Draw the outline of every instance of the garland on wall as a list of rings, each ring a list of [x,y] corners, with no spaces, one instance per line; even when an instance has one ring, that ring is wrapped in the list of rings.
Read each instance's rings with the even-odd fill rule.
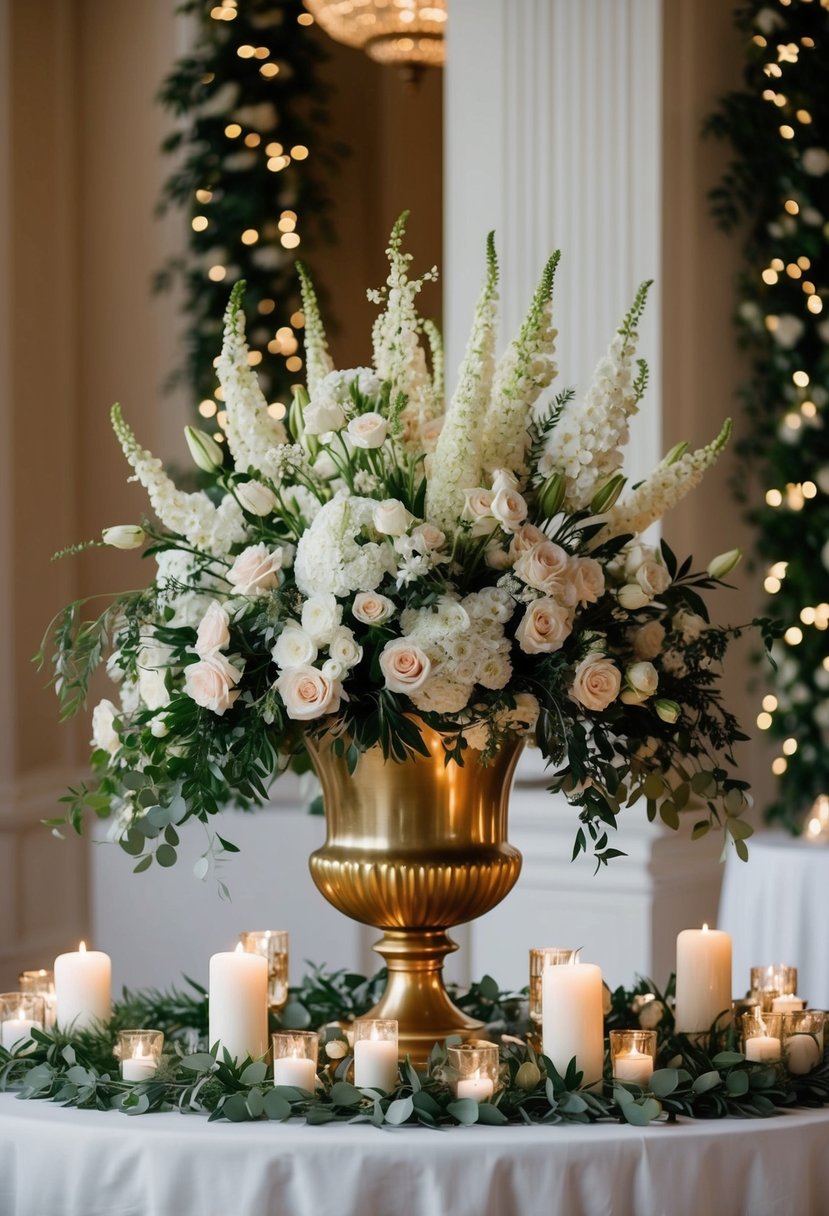
[[[201,417],[213,420],[217,441],[224,442],[221,389],[215,384],[214,359],[221,346],[221,320],[229,288],[239,278],[247,282],[246,303],[250,356],[275,417],[282,417],[303,367],[302,328],[304,323],[294,262],[306,245],[310,220],[314,234],[324,233],[328,202],[322,181],[337,165],[338,149],[317,144],[314,137],[327,118],[317,69],[323,53],[307,31],[313,20],[299,0],[227,0],[223,4],[186,0],[178,9],[197,25],[193,48],[178,61],[160,90],[160,103],[175,116],[177,126],[162,147],[176,162],[164,186],[159,210],[180,206],[189,217],[189,245],[185,254],[172,258],[156,277],[156,290],[183,287],[186,357],[172,382],[185,382],[192,390]]]
[[[737,449],[761,479],[760,504],[747,513],[757,530],[757,553],[765,574],[765,588],[786,631],[777,648],[778,665],[774,690],[765,696],[756,724],[777,742],[771,768],[779,782],[766,816],[798,831],[813,800],[829,791],[829,432],[826,427],[829,381],[829,90],[825,87],[829,62],[829,15],[826,0],[751,0],[738,8],[734,17],[745,46],[744,88],[725,96],[707,129],[733,146],[734,162],[711,197],[714,215],[725,231],[742,233],[745,266],[739,277],[737,321],[741,345],[748,353],[750,372],[740,391],[749,423]],[[748,499],[741,471],[742,499]]]

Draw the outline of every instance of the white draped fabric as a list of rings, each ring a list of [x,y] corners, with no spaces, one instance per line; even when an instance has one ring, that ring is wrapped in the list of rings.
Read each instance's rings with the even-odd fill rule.
[[[205,1117],[172,1113],[129,1117],[113,1112],[84,1112],[0,1094],[0,1213],[4,1216],[282,1216],[556,1216],[697,1216],[701,1213],[726,1213],[730,1216],[824,1216],[829,1192],[829,1111],[791,1112],[766,1120],[687,1122],[640,1129],[618,1125],[552,1127],[462,1128],[440,1133],[421,1128],[379,1130],[363,1124],[310,1127],[300,1124],[208,1124]]]
[[[777,832],[768,832],[749,841],[750,857],[748,864],[741,863],[731,852],[726,867],[717,926],[733,935],[733,970],[735,995],[741,995],[749,987],[751,966],[774,963],[798,966],[798,991],[813,1008],[829,1009],[829,950],[826,938],[826,927],[829,922],[829,848]]]

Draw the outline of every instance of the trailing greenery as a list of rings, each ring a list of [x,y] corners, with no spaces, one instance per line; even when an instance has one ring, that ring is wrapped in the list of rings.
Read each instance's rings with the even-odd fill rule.
[[[238,4],[215,6],[203,0],[185,0],[179,7],[198,32],[193,48],[178,61],[160,89],[159,99],[175,122],[162,147],[174,165],[164,187],[158,210],[182,208],[188,219],[189,249],[171,258],[154,280],[157,291],[181,285],[186,318],[185,361],[173,379],[186,381],[196,401],[213,400],[216,383],[213,361],[221,341],[221,320],[229,283],[243,277],[247,282],[248,333],[262,386],[270,401],[289,402],[300,364],[287,368],[287,359],[301,356],[300,297],[295,275],[295,256],[315,237],[328,234],[329,199],[323,183],[335,171],[342,150],[319,137],[327,122],[326,94],[317,69],[323,57],[321,41],[296,20],[306,12],[300,0],[239,0]],[[224,275],[208,273],[215,266],[224,267]]]
[[[385,981],[383,972],[371,978],[313,967],[298,988],[292,989],[283,1024],[321,1029],[321,1075],[316,1093],[272,1084],[265,1060],[236,1062],[206,1047],[207,993],[191,981],[192,992],[125,992],[108,1026],[71,1036],[38,1031],[14,1054],[0,1047],[0,1090],[15,1090],[22,1099],[42,1098],[85,1109],[115,1110],[134,1115],[154,1111],[193,1111],[235,1122],[304,1118],[308,1123],[369,1122],[376,1126],[410,1124],[426,1126],[587,1123],[618,1120],[642,1127],[662,1116],[695,1118],[766,1117],[795,1106],[829,1105],[829,1066],[826,1059],[806,1077],[790,1077],[783,1068],[750,1062],[735,1048],[735,1031],[713,1032],[700,1043],[674,1034],[669,998],[674,977],[660,994],[648,979],[612,994],[606,1028],[641,1026],[645,1012],[658,1005],[658,1067],[648,1089],[611,1081],[607,1060],[602,1092],[580,1091],[582,1076],[574,1059],[562,1075],[534,1045],[509,1036],[502,1041],[499,1085],[491,1102],[455,1098],[446,1044],[435,1044],[425,1069],[418,1070],[407,1060],[401,1066],[399,1086],[389,1095],[355,1087],[349,1079],[352,1062],[344,1025],[366,1011]],[[165,1030],[167,1043],[159,1071],[153,1079],[136,1083],[121,1081],[113,1047],[117,1031],[138,1024]],[[524,995],[502,992],[489,976],[468,990],[466,1009],[493,1015],[503,1024]]]
[[[779,742],[794,740],[776,754],[774,770],[779,779],[777,794],[766,810],[767,818],[798,831],[814,797],[829,790],[829,669],[826,662],[829,615],[829,431],[825,426],[829,393],[829,92],[826,88],[829,13],[825,5],[798,0],[788,3],[751,0],[735,9],[735,21],[744,42],[743,86],[725,96],[706,127],[731,146],[734,160],[710,199],[716,220],[728,232],[739,233],[745,262],[737,280],[736,325],[750,370],[740,392],[747,421],[737,445],[741,460],[737,488],[757,535],[756,555],[766,572],[776,614],[791,632],[781,644],[773,687],[777,703],[764,705],[771,715],[770,736]],[[759,484],[756,493],[747,474],[749,468]]]

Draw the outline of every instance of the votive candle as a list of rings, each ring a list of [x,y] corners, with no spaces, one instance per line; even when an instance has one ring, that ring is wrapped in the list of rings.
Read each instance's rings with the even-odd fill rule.
[[[354,1083],[356,1087],[374,1089],[387,1093],[396,1088],[398,1081],[398,1022],[393,1019],[358,1019],[354,1025]]]

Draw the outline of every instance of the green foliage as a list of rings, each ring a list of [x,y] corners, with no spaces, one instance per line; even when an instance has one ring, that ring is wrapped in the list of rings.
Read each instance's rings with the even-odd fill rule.
[[[797,831],[814,797],[829,790],[829,750],[826,745],[826,632],[801,619],[801,610],[829,602],[829,430],[826,425],[829,348],[826,331],[826,285],[829,280],[829,176],[819,163],[829,145],[829,101],[825,76],[829,13],[825,6],[797,0],[787,6],[751,0],[736,9],[735,20],[744,42],[744,87],[725,96],[706,126],[709,132],[730,145],[734,159],[711,197],[712,212],[725,231],[739,231],[745,261],[737,281],[736,326],[750,369],[740,392],[747,423],[737,445],[740,460],[735,488],[757,533],[756,558],[765,571],[783,562],[773,609],[787,627],[798,626],[804,635],[799,645],[780,644],[773,688],[779,702],[768,735],[777,740],[793,738],[798,745],[779,780],[777,796],[766,809],[767,817]],[[808,309],[811,291],[824,306],[819,313]],[[805,372],[810,382],[801,387],[793,381],[794,372]],[[780,506],[765,499],[768,490],[779,491]],[[799,491],[808,482],[817,489],[811,498]]]

